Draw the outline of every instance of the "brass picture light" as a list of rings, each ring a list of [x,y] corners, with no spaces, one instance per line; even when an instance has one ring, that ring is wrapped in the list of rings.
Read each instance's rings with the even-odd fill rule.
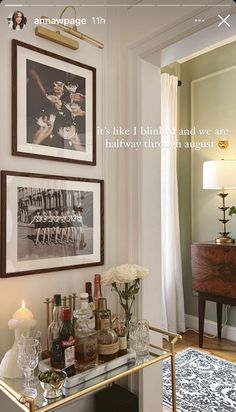
[[[63,10],[58,19],[54,18],[53,19],[46,16],[42,16],[41,19],[42,22],[46,22],[46,24],[51,25],[55,27],[59,30],[54,31],[40,25],[35,28],[35,34],[38,36],[62,45],[71,49],[76,50],[79,48],[79,42],[71,37],[65,36],[61,34],[60,30],[66,32],[70,35],[85,41],[101,49],[104,49],[104,44],[101,42],[79,31],[78,30],[76,24],[71,27],[61,23],[64,14],[69,8],[73,9],[74,13],[74,21],[78,20],[77,19],[77,15],[76,10],[74,6],[66,6]]]

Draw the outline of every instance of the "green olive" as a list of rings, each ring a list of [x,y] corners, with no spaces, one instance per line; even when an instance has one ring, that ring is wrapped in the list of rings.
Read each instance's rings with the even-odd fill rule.
[[[56,371],[52,369],[52,370],[44,372],[40,372],[38,376],[39,380],[40,380],[45,383],[56,384],[60,382],[63,378],[60,372],[56,372]]]

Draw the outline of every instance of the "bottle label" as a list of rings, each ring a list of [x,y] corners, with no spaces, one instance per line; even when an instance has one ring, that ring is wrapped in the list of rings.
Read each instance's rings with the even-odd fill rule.
[[[62,353],[60,341],[59,339],[54,339],[52,343],[51,360],[53,363],[54,364],[60,365],[62,361]]]
[[[71,347],[67,347],[64,351],[65,367],[68,367],[74,364],[75,362],[75,346],[69,346]]]
[[[95,311],[95,305],[93,301],[89,302],[89,307],[93,313],[94,309]]]
[[[127,340],[126,336],[124,337],[119,337],[119,348],[120,350],[124,350],[127,349]]]
[[[89,363],[90,361],[94,361],[95,363],[97,356],[97,339],[96,337],[94,338],[90,338],[90,341],[85,342],[81,342],[78,340],[76,348],[76,359],[79,364],[82,363]]]
[[[112,344],[98,344],[98,354],[101,355],[111,355],[117,353],[119,350],[119,341],[116,342]]]
[[[75,362],[75,339],[73,336],[69,336],[71,337],[67,340],[62,340],[61,344],[63,349],[64,355],[64,366],[67,367],[68,367],[74,364]]]

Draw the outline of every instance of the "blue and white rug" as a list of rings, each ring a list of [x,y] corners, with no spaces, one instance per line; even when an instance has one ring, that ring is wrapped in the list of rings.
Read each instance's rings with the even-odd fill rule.
[[[236,364],[224,360],[190,348],[176,355],[176,375],[177,397],[177,408],[178,412],[236,412]],[[163,399],[164,405],[172,407],[172,396],[170,360],[163,361]]]

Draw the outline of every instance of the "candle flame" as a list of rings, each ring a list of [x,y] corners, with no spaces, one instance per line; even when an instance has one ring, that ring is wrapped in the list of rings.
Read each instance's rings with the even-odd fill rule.
[[[25,302],[26,301],[22,300],[22,308],[25,309]]]

